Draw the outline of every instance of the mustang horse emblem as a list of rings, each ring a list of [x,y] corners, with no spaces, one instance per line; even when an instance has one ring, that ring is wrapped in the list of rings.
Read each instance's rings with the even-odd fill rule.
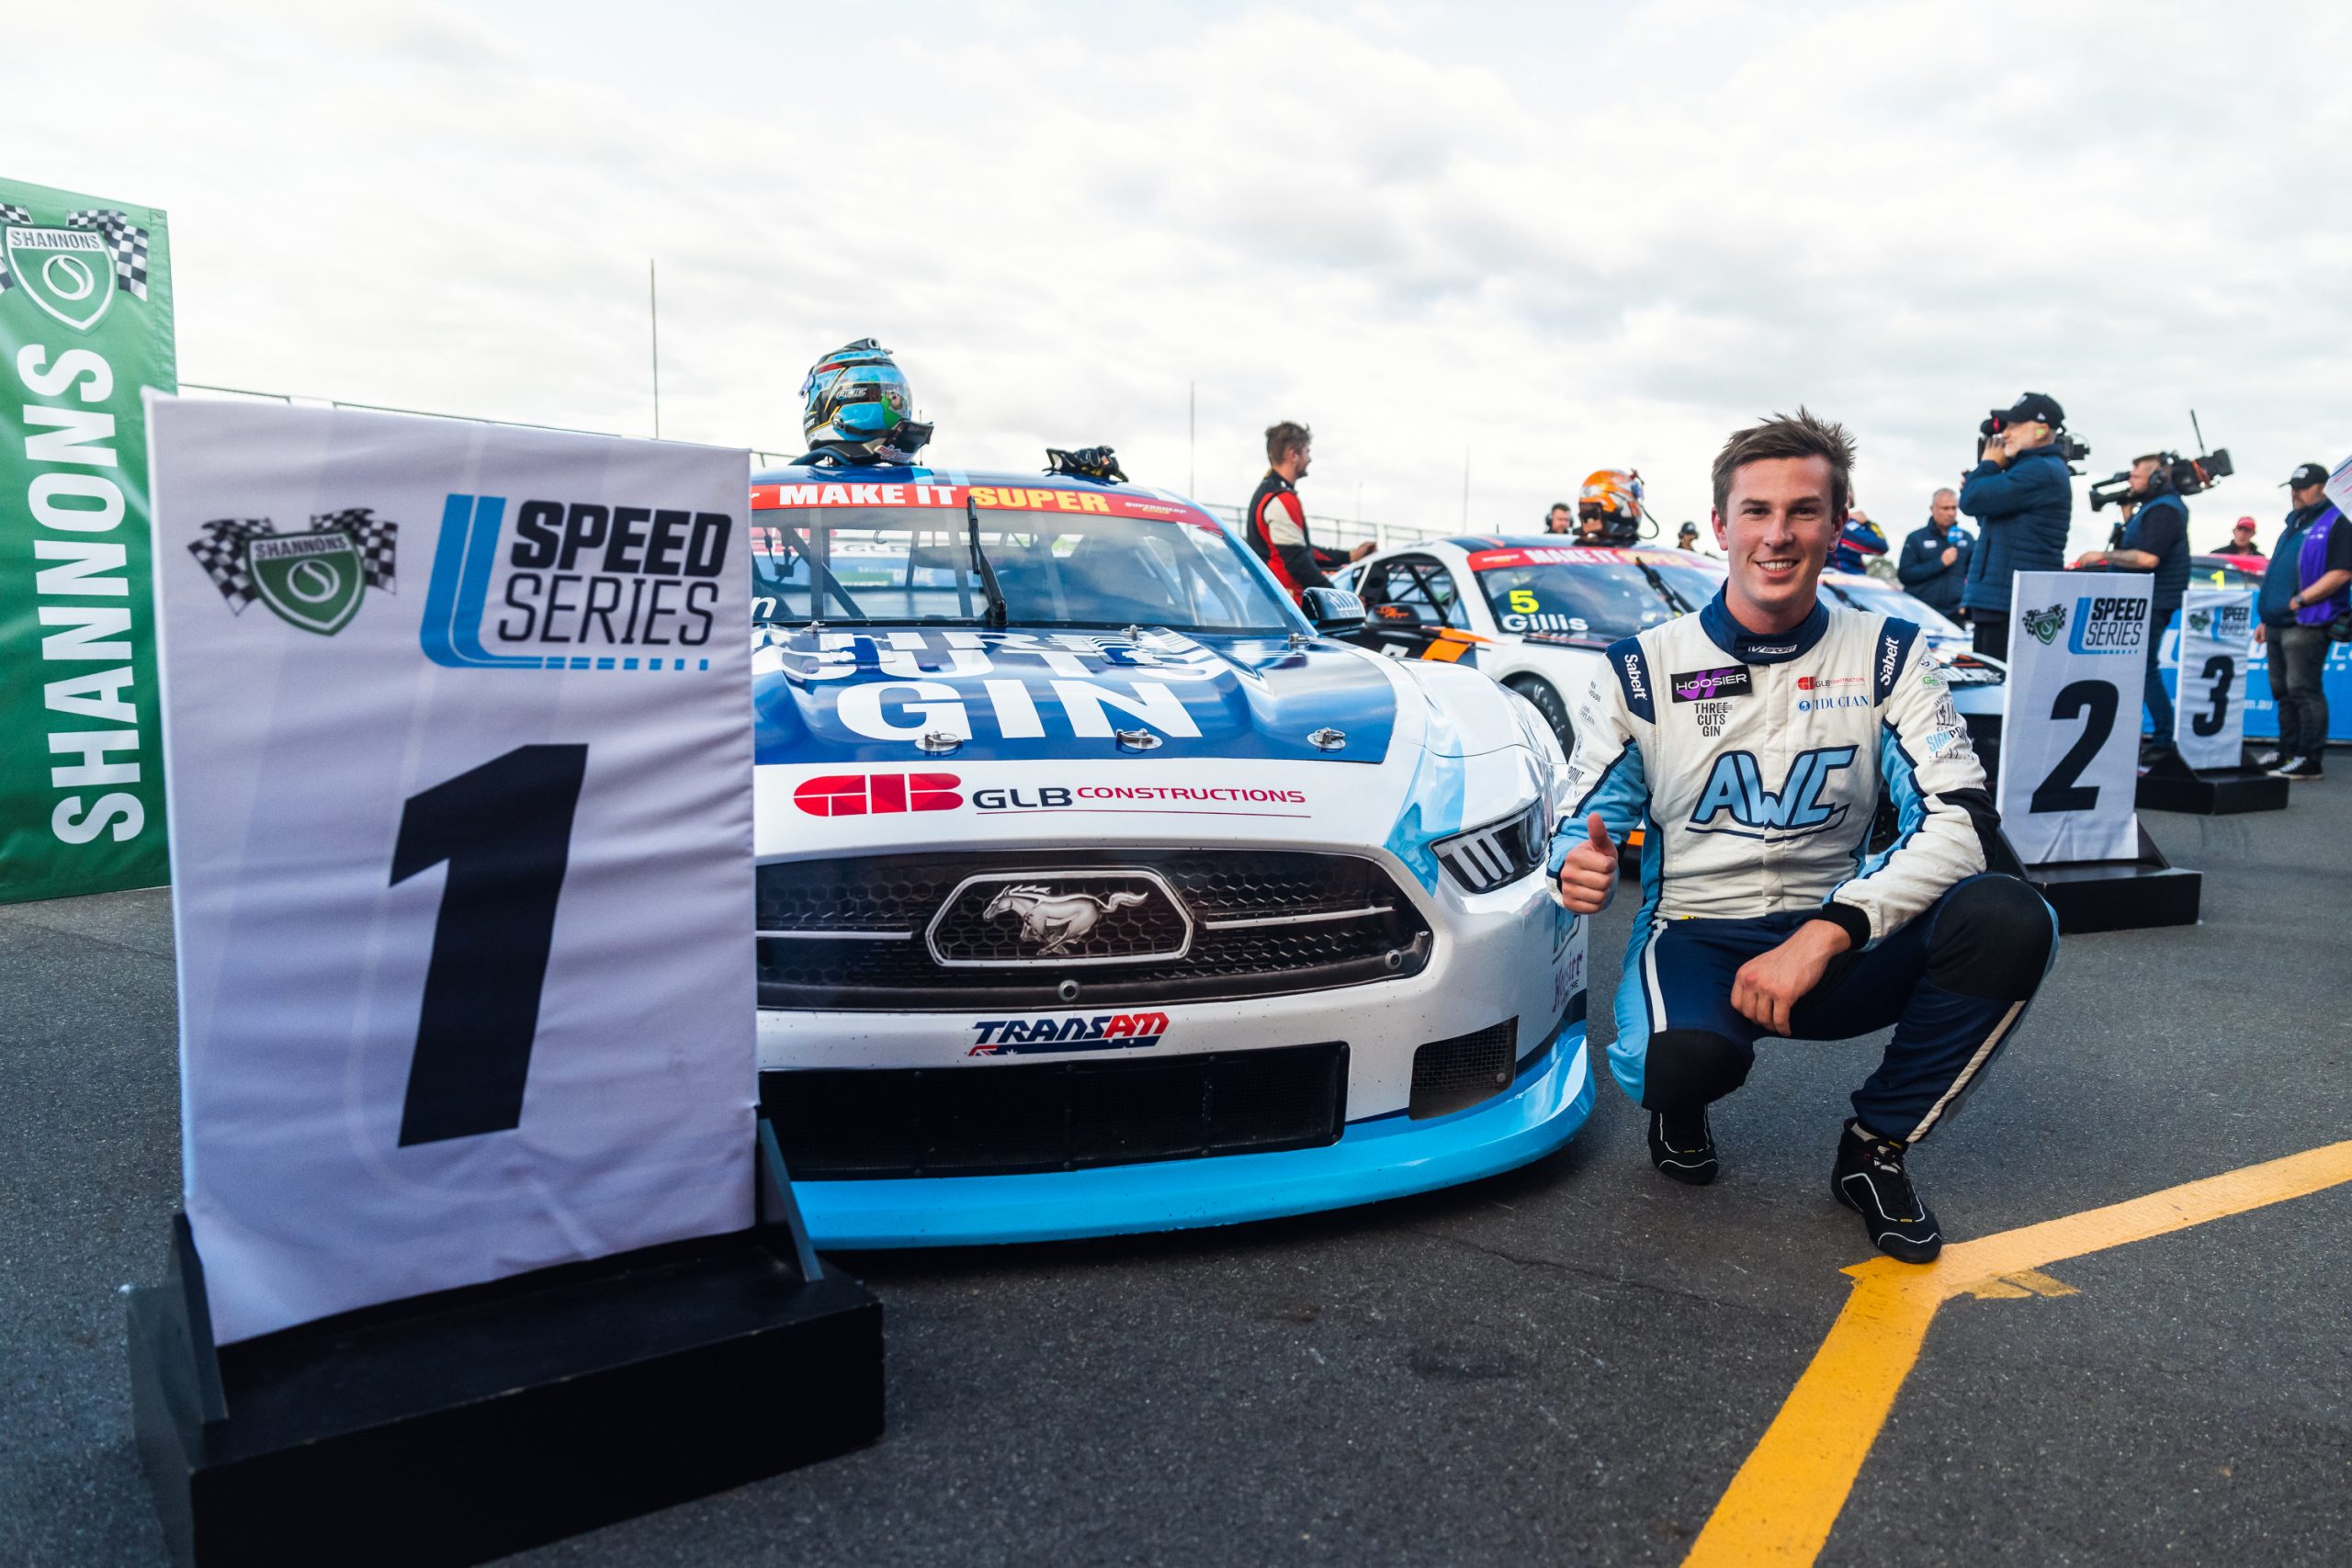
[[[1085,893],[1055,894],[1044,886],[1010,886],[994,895],[983,911],[982,919],[992,919],[1008,913],[1016,914],[1022,921],[1021,937],[1024,942],[1040,943],[1040,955],[1065,953],[1069,943],[1088,937],[1105,913],[1147,903],[1145,893],[1114,892],[1105,897]]]

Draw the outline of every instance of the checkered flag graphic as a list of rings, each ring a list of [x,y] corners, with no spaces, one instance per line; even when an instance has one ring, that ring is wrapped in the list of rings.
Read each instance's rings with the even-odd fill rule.
[[[240,614],[256,596],[248,564],[248,550],[251,539],[277,533],[270,519],[220,519],[203,524],[203,536],[189,544],[189,551],[213,581],[233,613]]]
[[[313,530],[332,528],[345,532],[354,539],[361,554],[365,584],[395,592],[395,553],[398,525],[392,521],[374,518],[371,508],[361,507],[311,517]]]
[[[95,231],[104,239],[112,256],[119,284],[141,300],[148,299],[149,231],[131,224],[127,213],[118,209],[81,209],[69,214],[67,226]]]
[[[0,202],[0,226],[20,225],[30,226],[32,220],[29,211],[19,205]],[[0,251],[0,293],[4,293],[14,285],[14,280],[6,265],[5,251]]]

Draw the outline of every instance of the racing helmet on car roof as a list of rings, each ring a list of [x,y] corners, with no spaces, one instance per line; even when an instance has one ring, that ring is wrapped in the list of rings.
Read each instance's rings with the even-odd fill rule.
[[[820,357],[810,368],[802,383],[804,434],[810,446],[809,458],[826,456],[851,462],[905,461],[928,441],[933,426],[911,419],[912,401],[910,385],[887,349],[866,337]]]
[[[1632,543],[1637,538],[1642,513],[1640,479],[1635,471],[1608,469],[1595,471],[1585,479],[1577,508],[1579,533],[1589,538],[1611,544]]]

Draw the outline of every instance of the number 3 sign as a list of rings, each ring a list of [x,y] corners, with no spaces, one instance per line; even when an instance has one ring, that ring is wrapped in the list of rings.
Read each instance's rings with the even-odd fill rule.
[[[155,399],[151,411],[181,1026],[185,1207],[201,1256],[217,1341],[231,1342],[348,1309],[752,1224],[755,1080],[745,453],[355,412]]]
[[[2135,793],[2140,709],[2149,642],[2161,629],[2153,626],[2149,580],[2145,575],[2024,572],[2014,574],[2009,658],[1999,764],[1998,798],[2004,830],[2026,863],[2034,864],[2133,859],[2138,846]]]

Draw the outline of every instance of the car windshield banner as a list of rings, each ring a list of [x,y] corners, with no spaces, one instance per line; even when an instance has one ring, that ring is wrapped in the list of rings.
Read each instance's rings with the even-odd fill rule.
[[[155,209],[0,179],[0,902],[148,886],[165,881],[165,836],[151,590],[147,440],[141,389],[175,388],[172,299],[164,214]]]

